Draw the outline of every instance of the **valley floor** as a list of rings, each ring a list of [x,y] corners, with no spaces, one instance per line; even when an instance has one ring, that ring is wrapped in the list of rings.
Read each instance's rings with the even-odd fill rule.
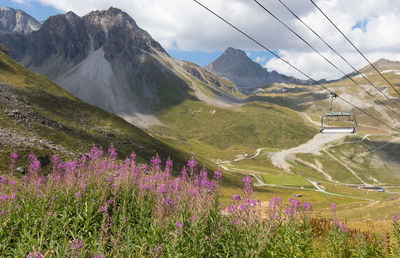
[[[315,213],[324,216],[329,216],[326,210],[332,202],[338,203],[343,209],[338,211],[338,215],[346,220],[354,222],[376,218],[380,221],[390,221],[391,216],[399,212],[393,201],[398,199],[400,195],[400,179],[391,181],[376,175],[374,169],[368,168],[367,175],[362,169],[362,165],[357,158],[362,157],[372,158],[389,145],[397,143],[400,138],[396,135],[378,134],[362,134],[350,137],[346,135],[330,135],[316,134],[312,139],[305,143],[289,149],[279,149],[264,147],[258,148],[253,155],[243,154],[229,160],[220,161],[216,162],[223,170],[233,174],[250,174],[255,180],[259,197],[266,200],[271,197],[279,195],[290,198],[300,197],[308,201],[320,201]],[[384,135],[385,141],[380,142],[372,148],[363,148],[360,152],[356,146],[372,142]],[[311,118],[305,115],[308,122],[313,125],[318,125]],[[371,209],[371,207],[384,207],[392,207],[386,210],[381,208]],[[368,211],[363,216],[361,211]]]

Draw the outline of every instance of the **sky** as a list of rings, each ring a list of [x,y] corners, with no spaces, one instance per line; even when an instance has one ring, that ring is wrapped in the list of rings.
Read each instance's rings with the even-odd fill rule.
[[[111,6],[121,9],[131,15],[138,25],[149,32],[154,39],[160,42],[170,55],[178,59],[191,61],[203,66],[213,61],[228,47],[240,48],[245,51],[250,58],[270,71],[275,70],[281,73],[304,79],[303,76],[263,49],[203,9],[192,0],[31,0],[2,0],[0,5],[23,10],[38,20],[44,20],[49,16],[70,11],[82,16],[91,11],[107,9]],[[400,60],[400,27],[398,22],[400,18],[400,0],[315,0],[318,5],[371,61],[375,61],[382,57],[391,60]],[[315,79],[335,79],[344,76],[318,55],[303,42],[275,20],[252,0],[198,0],[306,73]],[[309,0],[281,0],[358,69],[368,64],[318,11]],[[324,45],[320,40],[298,21],[276,0],[260,0],[258,1],[286,23],[346,73],[354,71]]]

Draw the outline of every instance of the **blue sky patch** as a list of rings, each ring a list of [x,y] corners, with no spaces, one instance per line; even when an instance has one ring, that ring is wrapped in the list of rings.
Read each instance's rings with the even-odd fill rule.
[[[364,32],[368,31],[366,29],[366,27],[367,25],[369,20],[367,17],[366,19],[359,21],[352,27],[352,31],[353,30],[357,28],[359,28]]]
[[[66,13],[65,12],[48,5],[44,5],[41,3],[37,1],[31,1],[28,3],[19,3],[15,1],[9,0],[2,0],[0,6],[13,8],[14,9],[20,9],[27,13],[39,21],[43,21],[45,20],[50,16],[62,13]]]

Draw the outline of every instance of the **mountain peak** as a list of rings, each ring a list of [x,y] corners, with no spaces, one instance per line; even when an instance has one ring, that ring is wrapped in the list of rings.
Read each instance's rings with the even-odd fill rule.
[[[382,58],[375,62],[374,61],[374,65],[378,68],[382,69],[386,69],[397,68],[397,70],[400,66],[400,62],[398,61],[394,61]]]
[[[228,47],[223,54],[210,64],[206,66],[207,69],[231,80],[242,90],[255,89],[255,88],[266,87],[275,83],[280,83],[288,81],[287,77],[275,72],[270,73],[258,63],[251,60],[247,55],[245,51],[231,47]]]
[[[240,58],[249,59],[246,53],[242,50],[233,48],[234,47],[228,47],[224,52],[222,55],[225,56],[233,56],[237,58]]]
[[[66,13],[65,16],[67,19],[79,19],[80,17],[78,15],[71,11],[70,11]]]
[[[125,12],[118,8],[112,7],[113,6],[109,7],[110,8],[106,10],[106,12],[116,14],[126,14]]]
[[[1,7],[0,5],[0,11],[15,11],[15,9],[8,7]]]
[[[84,16],[87,17],[96,17],[101,16],[101,17],[105,16],[117,18],[120,20],[125,19],[125,20],[129,20],[130,23],[134,23],[136,27],[137,26],[133,18],[128,14],[122,10],[114,7],[109,7],[109,9],[105,10],[99,10],[93,11]]]
[[[35,19],[31,16],[23,11],[18,9],[16,10],[12,8],[6,7],[0,7],[0,33],[10,33],[14,32],[23,33],[29,33],[38,30],[40,27],[40,22]]]

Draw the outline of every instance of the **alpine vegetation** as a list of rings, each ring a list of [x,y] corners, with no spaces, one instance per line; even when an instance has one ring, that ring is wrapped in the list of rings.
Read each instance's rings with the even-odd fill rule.
[[[243,177],[243,190],[232,197],[230,202],[222,202],[220,192],[223,175],[219,170],[209,174],[205,169],[201,169],[193,156],[178,176],[172,176],[173,161],[169,159],[163,164],[157,155],[148,164],[138,164],[134,152],[124,160],[118,160],[116,151],[112,146],[106,152],[94,146],[88,155],[82,155],[80,159],[63,162],[56,156],[51,157],[51,170],[47,175],[42,169],[42,165],[35,155],[29,155],[27,173],[21,177],[14,172],[20,161],[17,153],[10,153],[10,173],[0,176],[0,252],[3,256],[26,257],[72,257],[141,256],[160,257],[164,256],[225,257],[243,257],[248,256],[273,257],[328,256],[342,257],[357,256],[400,256],[400,231],[398,215],[393,217],[393,233],[379,237],[350,230],[336,218],[336,204],[331,204],[332,220],[314,218],[311,203],[290,199],[288,203],[283,203],[281,198],[277,197],[265,203],[256,200],[253,191],[253,183],[250,176]]]

